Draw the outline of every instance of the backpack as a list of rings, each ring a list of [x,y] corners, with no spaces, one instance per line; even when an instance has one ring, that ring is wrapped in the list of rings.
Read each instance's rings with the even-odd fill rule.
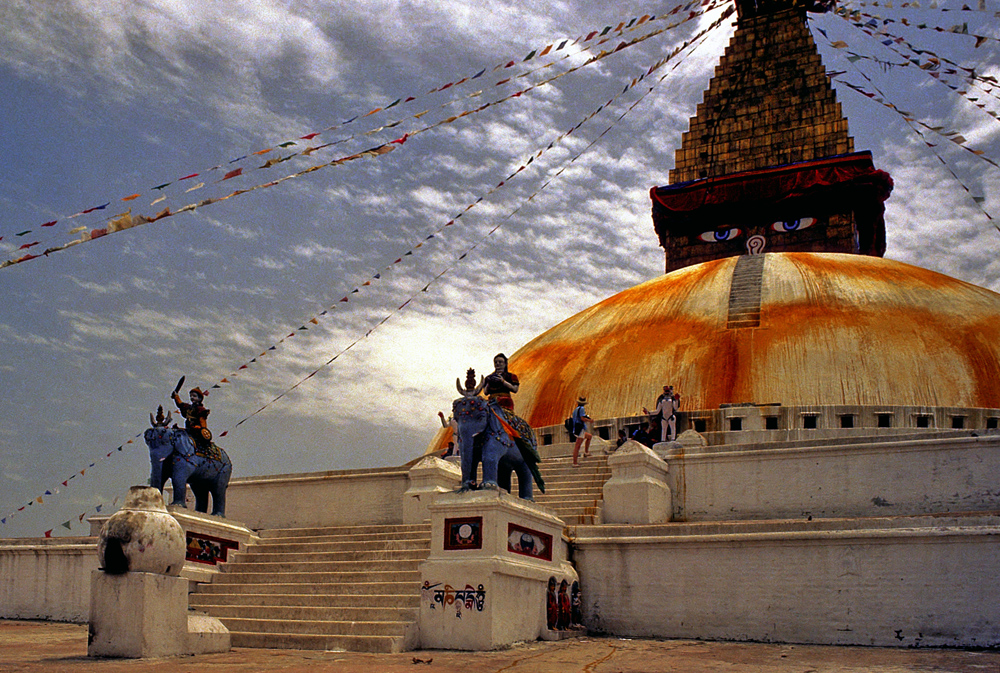
[[[565,420],[564,425],[569,436],[571,440],[575,439],[574,431],[575,429],[575,423],[572,415]]]

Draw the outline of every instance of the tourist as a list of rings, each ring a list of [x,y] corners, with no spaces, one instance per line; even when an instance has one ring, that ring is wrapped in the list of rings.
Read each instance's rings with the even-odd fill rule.
[[[616,442],[616,449],[621,447],[628,440],[628,436],[625,429],[623,428],[618,430],[618,438]]]
[[[574,422],[574,434],[576,438],[573,451],[573,467],[579,467],[579,451],[582,443],[584,446],[584,457],[589,456],[589,449],[592,437],[588,424],[594,420],[586,413],[585,406],[587,401],[585,397],[580,397],[577,402],[577,406],[573,413],[572,417]]]
[[[673,385],[663,385],[663,393],[657,398],[656,407],[652,413],[643,406],[644,413],[659,421],[661,442],[672,441],[676,438],[676,412],[679,408],[680,396],[674,392]]]
[[[645,425],[641,425],[632,435],[632,439],[648,447],[652,446],[660,435],[659,427],[654,418],[650,417],[646,421]]]

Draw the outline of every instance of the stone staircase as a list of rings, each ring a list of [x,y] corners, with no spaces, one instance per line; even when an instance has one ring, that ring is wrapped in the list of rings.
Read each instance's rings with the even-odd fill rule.
[[[311,649],[374,652],[400,652],[413,648],[420,593],[419,563],[429,555],[430,524],[416,525],[384,525],[274,530],[260,531],[260,542],[235,555],[210,584],[201,585],[190,597],[190,606],[220,619],[229,628],[233,647]]]
[[[419,564],[430,552],[430,524],[414,525],[378,525],[266,530],[259,532],[260,541],[233,556],[209,584],[202,584],[190,597],[190,607],[220,619],[230,631],[233,647],[339,650],[390,653],[412,649],[416,640],[420,590]],[[535,492],[537,503],[555,512],[569,526],[598,524],[601,520],[602,486],[610,475],[606,457],[594,446],[595,452],[574,469],[571,457],[561,455],[544,459],[541,467],[548,493]]]
[[[584,459],[581,449],[580,467],[572,467],[572,456],[547,458],[541,463],[542,475],[546,482],[546,493],[542,494],[536,488],[535,495],[536,503],[553,511],[563,520],[566,526],[589,525],[602,523],[601,514],[603,502],[603,485],[610,477],[610,469],[607,463],[607,456],[602,454],[599,447],[591,446],[592,454]],[[572,444],[568,450],[572,453]]]

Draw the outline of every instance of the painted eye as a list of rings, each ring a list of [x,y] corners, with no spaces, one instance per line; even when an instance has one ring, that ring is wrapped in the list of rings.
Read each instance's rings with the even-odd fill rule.
[[[804,217],[806,218],[793,219],[774,222],[771,226],[772,230],[779,232],[786,232],[795,231],[807,228],[813,225],[816,221],[816,219],[811,217]]]
[[[733,227],[731,228],[726,228],[704,232],[698,236],[699,240],[706,242],[720,242],[732,240],[739,236],[743,233],[741,229]]]

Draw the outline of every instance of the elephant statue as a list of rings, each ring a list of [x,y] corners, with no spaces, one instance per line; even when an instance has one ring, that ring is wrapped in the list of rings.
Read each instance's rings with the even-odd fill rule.
[[[161,407],[155,419],[150,413],[151,427],[144,432],[144,439],[150,451],[151,470],[149,484],[162,492],[167,480],[171,479],[173,486],[173,505],[185,507],[186,489],[189,484],[195,496],[195,510],[206,514],[208,510],[208,495],[212,495],[213,515],[225,517],[226,492],[232,472],[232,464],[227,454],[221,448],[212,443],[212,448],[218,451],[218,458],[209,457],[196,452],[195,444],[186,430],[181,428],[169,428],[170,414],[164,420]]]
[[[478,395],[483,383],[474,388],[474,374],[471,369],[465,390],[456,382],[461,397],[453,402],[452,409],[459,439],[462,479],[459,491],[474,490],[478,467],[482,463],[482,488],[511,490],[511,472],[517,473],[520,498],[533,501],[533,482],[537,482],[540,490],[544,493],[544,483],[537,466],[540,459],[535,443],[534,433],[526,422]]]

